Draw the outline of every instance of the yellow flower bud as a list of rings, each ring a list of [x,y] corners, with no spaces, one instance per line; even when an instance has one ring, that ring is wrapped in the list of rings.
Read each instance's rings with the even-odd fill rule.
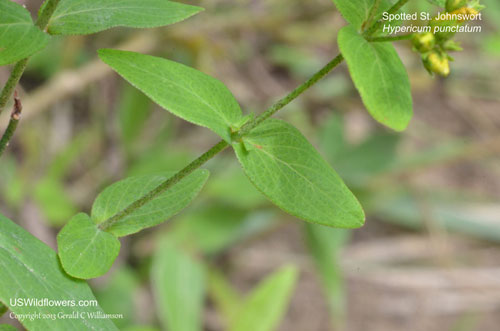
[[[423,58],[424,65],[429,72],[438,74],[439,75],[445,77],[449,75],[450,71],[449,61],[446,55],[441,54],[437,52],[432,52],[427,56]]]
[[[423,33],[415,34],[412,40],[412,43],[416,50],[422,53],[428,52],[434,48],[436,42],[435,38],[433,34],[429,32],[425,32],[427,33]]]

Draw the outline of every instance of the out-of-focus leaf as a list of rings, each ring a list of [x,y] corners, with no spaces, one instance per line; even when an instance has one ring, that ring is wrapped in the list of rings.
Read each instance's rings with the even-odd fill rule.
[[[202,8],[165,0],[62,0],[51,17],[48,24],[48,32],[51,34],[60,34],[69,35],[94,33],[114,27],[120,26],[136,28],[148,28],[164,26],[179,22],[188,18],[203,10]]]
[[[238,242],[244,238],[263,230],[273,224],[272,218],[275,215],[271,212],[258,212],[248,213],[247,211],[226,205],[215,205],[211,207],[206,206],[200,210],[189,214],[184,219],[179,219],[174,231],[178,241],[194,244],[196,248],[208,255],[216,254],[226,248],[230,245]]]
[[[422,200],[409,192],[402,190],[377,195],[370,204],[370,209],[381,220],[412,228],[421,228],[425,226],[424,220],[434,222],[452,231],[463,233],[480,238],[498,242],[500,242],[500,208],[498,204],[476,201],[474,199],[452,196],[436,192],[427,192],[421,196],[426,198]],[[425,208],[425,214],[423,214],[423,208]]]
[[[30,56],[46,46],[50,37],[35,26],[32,20],[30,13],[22,6],[10,0],[0,0],[0,66],[12,63]]]
[[[240,294],[234,289],[221,272],[215,269],[211,269],[209,273],[209,291],[211,299],[213,300],[218,309],[222,314],[224,318],[226,323],[228,323],[233,319],[234,319],[242,304],[242,298]]]
[[[388,43],[370,43],[351,26],[346,26],[340,30],[338,37],[338,45],[347,63],[351,77],[369,113],[379,122],[397,131],[401,131],[406,128],[413,114],[410,84],[407,72],[392,44]]]
[[[107,312],[111,314],[118,313],[122,314],[123,318],[113,319],[113,321],[118,328],[122,329],[134,322],[135,312],[134,300],[139,284],[133,272],[126,268],[121,268],[113,272],[113,275],[106,281],[105,285],[98,287],[95,291],[96,297],[101,307]]]
[[[122,87],[120,103],[118,107],[118,113],[121,132],[121,138],[124,144],[125,149],[129,154],[133,151],[135,144],[139,137],[143,129],[146,120],[150,114],[151,106],[151,100],[141,92],[129,85]]]
[[[282,66],[286,66],[288,68],[299,77],[308,77],[315,73],[320,66],[321,68],[322,62],[320,59],[314,57],[314,52],[306,52],[301,49],[285,46],[287,45],[275,45],[272,49],[270,56],[271,60],[275,63]]]
[[[157,328],[152,326],[129,326],[131,327],[126,327],[121,330],[125,331],[161,331]]]
[[[202,315],[205,292],[205,271],[203,265],[188,254],[176,246],[173,241],[168,238],[163,238],[160,243],[156,251],[153,261],[151,275],[155,301],[159,318],[165,328],[174,331],[197,331],[202,330]]]
[[[225,170],[213,177],[211,181],[207,185],[205,192],[205,196],[221,201],[229,205],[246,209],[255,208],[267,203],[267,200],[263,196],[252,184],[239,167],[225,163],[220,165],[217,163],[217,168]]]
[[[496,33],[498,34],[498,29],[500,29],[500,2],[499,2],[495,0],[482,0],[479,2],[487,8],[483,12],[486,17],[488,22],[495,25],[496,29],[497,29]]]
[[[17,331],[17,330],[14,326],[7,324],[1,324],[0,327],[0,331]]]
[[[356,185],[363,185],[371,177],[380,173],[388,170],[394,165],[396,157],[396,148],[399,142],[399,136],[394,134],[387,133],[383,134],[376,134],[368,138],[358,146],[350,146],[338,154],[332,162],[341,176],[348,183]]]
[[[500,35],[498,34],[493,34],[491,35],[481,39],[482,48],[487,52],[492,55],[500,56]]]
[[[332,115],[326,122],[322,128],[320,132],[320,147],[321,151],[325,154],[327,160],[331,163],[338,160],[338,156],[346,147],[346,142],[344,138],[344,128],[343,124],[342,117],[336,115]]]
[[[226,86],[219,81],[199,71],[179,63],[165,59],[131,52],[108,49],[101,49],[98,53],[100,58],[134,86],[139,89],[165,109],[188,121],[211,129],[225,140],[231,143],[231,128],[237,125],[242,116],[240,106]]]
[[[426,0],[430,3],[441,7],[444,8],[446,4],[446,0]]]
[[[91,290],[84,281],[77,280],[69,276],[61,269],[57,255],[54,251],[29,233],[6,218],[0,215],[0,280],[0,300],[9,306],[9,299],[15,298],[37,300],[43,299],[54,300],[74,300],[75,304],[82,300],[95,300]],[[75,310],[88,318],[82,319],[69,319],[59,318],[54,320],[50,319],[24,319],[20,321],[27,329],[34,330],[118,330],[114,324],[107,318],[90,318],[88,314],[104,314],[100,307],[68,306],[56,306],[16,305],[9,307],[12,312],[19,315],[36,313],[56,315],[61,312],[70,316]]]
[[[115,236],[98,228],[88,215],[81,213],[74,216],[64,227],[59,233],[57,237],[57,241],[60,260],[65,271],[71,276],[82,279],[88,279],[98,277],[104,274],[110,269],[120,250],[120,242]]]
[[[298,130],[292,126],[280,120],[270,119],[260,125],[243,138],[243,143],[234,143],[233,146],[245,172],[255,186],[261,191],[274,203],[287,212],[304,220],[333,227],[354,228],[362,226],[364,222],[364,213],[358,201],[337,174]]]
[[[2,198],[9,206],[14,207],[21,207],[23,203],[26,192],[25,178],[22,175],[20,171],[16,160],[8,155],[4,155],[0,164],[0,190],[2,193]]]
[[[279,270],[264,280],[250,293],[230,324],[229,331],[270,331],[275,330],[285,313],[287,308],[296,283],[298,273],[296,267],[288,266]]]
[[[165,146],[161,146],[161,148],[153,148],[144,152],[140,155],[138,155],[137,159],[132,163],[127,172],[127,176],[136,176],[160,173],[167,171],[176,171],[182,168],[196,157],[192,151],[182,148],[178,149],[173,147],[169,148],[165,148]]]
[[[47,177],[36,184],[34,191],[34,198],[45,217],[51,225],[56,226],[62,225],[73,215],[77,212],[77,208],[66,192],[60,181],[51,179]]]
[[[33,197],[45,217],[50,224],[54,226],[58,226],[62,225],[78,211],[76,205],[66,191],[64,184],[65,177],[70,171],[72,166],[76,160],[90,150],[90,148],[96,137],[95,130],[89,129],[78,134],[65,146],[63,150],[56,155],[49,165],[45,174],[35,185],[33,193]]]
[[[106,231],[120,237],[135,233],[143,229],[157,225],[168,219],[178,213],[183,209],[195,198],[202,188],[209,176],[209,171],[202,169],[198,169],[164,192],[135,211],[121,219],[110,227]],[[93,221],[97,224],[102,223],[166,181],[173,173],[162,175],[148,175],[132,177],[122,180],[113,184],[100,193],[93,204],[91,216]]]
[[[335,329],[341,330],[344,326],[346,315],[346,302],[345,289],[342,269],[339,264],[338,254],[340,250],[346,243],[350,236],[350,231],[342,229],[333,229],[318,225],[312,224],[306,224],[305,229],[305,239],[321,278],[327,297],[331,313],[331,319]]]
[[[374,0],[332,0],[337,8],[340,12],[347,22],[351,23],[356,29],[359,29],[363,23],[368,17],[369,13],[374,2]],[[388,0],[382,0],[377,12],[377,14],[385,11],[390,8],[391,4]]]
[[[8,307],[6,307],[1,301],[0,303],[0,318],[6,311],[7,313]]]

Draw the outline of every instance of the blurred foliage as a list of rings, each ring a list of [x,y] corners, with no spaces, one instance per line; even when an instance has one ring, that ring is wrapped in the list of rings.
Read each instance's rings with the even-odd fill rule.
[[[500,3],[496,0],[482,0],[487,7],[481,35],[461,35],[466,52],[456,58],[455,71],[447,81],[428,78],[407,43],[401,42],[397,48],[409,70],[415,101],[415,118],[407,132],[395,134],[374,123],[361,110],[362,105],[344,69],[339,69],[288,107],[282,114],[308,137],[354,191],[365,208],[369,223],[387,222],[408,229],[428,229],[429,223],[484,240],[500,241],[498,190],[500,172],[498,159],[499,93],[498,77],[500,46]],[[103,187],[126,176],[158,173],[180,169],[217,140],[208,131],[178,120],[153,104],[140,92],[114,76],[92,85],[21,123],[11,146],[0,162],[0,206],[12,220],[39,219],[53,233],[79,211],[88,212],[92,201]],[[222,325],[229,326],[242,307],[247,306],[251,314],[260,314],[267,290],[258,289],[262,285],[246,299],[234,281],[227,256],[273,233],[297,226],[297,222],[270,205],[248,181],[228,151],[207,164],[212,176],[197,201],[170,222],[127,239],[121,260],[105,279],[92,285],[101,305],[107,313],[123,313],[124,319],[114,320],[123,330],[157,330],[166,325],[175,330],[194,330],[208,323],[206,308],[215,309]],[[344,23],[330,1],[271,0],[263,1],[220,1],[188,1],[207,10],[188,25],[184,23],[153,33],[158,42],[153,53],[191,65],[224,81],[240,101],[243,109],[261,111],[323,65],[336,51],[336,32]],[[85,37],[53,38],[50,45],[32,59],[22,85],[29,92],[35,91],[57,73],[83,67],[96,57],[95,50],[100,47],[110,47],[133,36],[129,29],[115,29],[108,33]],[[331,325],[342,328],[346,316],[345,287],[339,255],[351,242],[351,233],[307,224],[301,230],[331,311]],[[192,326],[178,326],[167,313],[171,309],[181,310],[183,303],[189,306]],[[281,309],[286,306],[293,287],[286,276],[287,289],[281,289]],[[137,308],[142,305],[152,307],[151,286],[155,294],[156,312],[146,313]],[[427,1],[412,1],[412,11],[430,10]],[[36,215],[25,213],[28,203],[36,205]],[[486,114],[484,108],[492,108],[496,116]],[[175,303],[167,295],[176,291]],[[475,177],[480,189],[470,183]],[[492,182],[493,188],[482,188]],[[487,120],[477,119],[484,114]]]

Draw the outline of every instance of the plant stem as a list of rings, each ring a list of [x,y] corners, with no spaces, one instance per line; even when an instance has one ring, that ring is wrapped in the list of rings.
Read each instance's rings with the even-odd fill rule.
[[[287,105],[308,89],[320,80],[336,67],[343,61],[343,56],[339,53],[335,58],[328,63],[320,70],[316,73],[308,80],[304,83],[299,86],[291,92],[286,96],[274,104],[263,113],[254,120],[243,126],[239,134],[240,137],[247,133],[264,121],[273,115],[278,111]]]
[[[215,145],[202,155],[191,163],[151,191],[108,219],[99,224],[99,228],[104,231],[108,229],[114,224],[132,213],[153,199],[160,194],[164,192],[212,158],[230,145],[226,141],[222,140]],[[344,58],[340,53],[309,79],[273,105],[252,121],[244,125],[233,139],[235,140],[239,139],[287,105],[324,77],[342,62]],[[409,0],[401,0],[390,9],[396,11]],[[366,35],[370,36],[376,29]]]
[[[0,114],[11,97],[14,90],[16,86],[26,67],[29,58],[27,58],[17,62],[14,67],[4,87],[1,92],[0,97]]]
[[[13,69],[7,81],[0,94],[0,115],[8,101],[11,97],[13,92],[26,68],[29,57],[19,61],[15,64]],[[39,17],[35,23],[36,26],[43,30],[45,29],[47,25],[49,20],[56,8],[60,0],[47,0],[47,2]]]
[[[35,25],[42,30],[45,30],[51,17],[56,9],[57,5],[59,4],[60,0],[47,0],[46,4],[43,8],[43,9],[40,13]]]
[[[114,224],[129,215],[156,197],[164,192],[212,158],[230,145],[226,141],[221,140],[206,152],[170,178],[145,195],[128,206],[110,218],[99,224],[99,228],[104,231],[108,229]],[[283,98],[270,107],[253,121],[243,127],[238,134],[237,140],[261,123],[295,99],[301,94],[312,86],[342,62],[343,56],[339,54],[315,74],[307,81],[299,86]]]
[[[0,140],[0,158],[14,133],[17,127],[20,117],[22,109],[22,105],[20,101],[21,100],[17,98],[17,93],[15,93],[14,96],[14,105],[10,120],[8,126],[1,139]]]
[[[114,224],[155,198],[177,183],[219,153],[228,147],[229,145],[226,141],[222,140],[211,148],[184,168],[158,186],[154,189],[138,200],[137,200],[124,209],[105,221],[99,224],[99,228],[104,231],[110,228]]]
[[[407,34],[395,36],[385,36],[379,37],[367,38],[368,41],[373,42],[390,42],[402,40],[407,40],[412,38],[414,34],[412,33],[408,34]]]
[[[410,0],[400,0],[392,6],[387,12],[389,13],[387,14],[393,14],[397,12],[400,8],[406,4]],[[376,31],[383,25],[383,21],[377,21],[377,22],[364,32],[364,36],[370,36]]]
[[[362,25],[362,29],[363,31],[366,26],[371,26],[371,24],[376,14],[381,2],[381,0],[375,0],[375,1],[370,11],[367,19]]]

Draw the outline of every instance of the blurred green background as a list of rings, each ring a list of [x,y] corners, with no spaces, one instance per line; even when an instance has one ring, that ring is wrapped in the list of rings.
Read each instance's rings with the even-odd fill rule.
[[[367,224],[359,230],[347,231],[308,225],[279,211],[251,186],[229,150],[206,164],[213,176],[191,207],[162,225],[123,239],[119,260],[107,275],[90,282],[106,313],[123,313],[125,318],[114,322],[123,330],[225,330],[239,307],[249,303],[244,298],[266,277],[285,265],[296,265],[299,280],[280,293],[278,288],[261,291],[262,308],[282,307],[283,319],[277,311],[278,331],[369,330],[497,330],[500,319],[500,84],[500,3],[496,0],[481,0],[485,6],[481,33],[457,35],[465,51],[457,53],[447,79],[430,77],[406,40],[396,44],[411,79],[415,116],[406,132],[395,134],[369,118],[344,64],[279,114],[307,136],[353,190],[366,210]],[[218,141],[213,133],[171,116],[117,76],[96,58],[96,50],[103,47],[127,49],[177,60],[222,80],[230,89],[246,111],[261,112],[323,66],[337,53],[336,34],[345,23],[330,0],[202,0],[185,2],[202,6],[207,10],[185,22],[159,29],[137,30],[119,28],[91,36],[52,39],[50,46],[32,58],[19,90],[24,106],[23,118],[13,140],[0,161],[0,210],[53,248],[58,229],[78,211],[88,211],[98,192],[111,183],[128,176],[178,170]],[[413,0],[407,10],[436,11],[425,0]],[[34,13],[41,1],[21,1]],[[0,67],[0,82],[6,81],[10,68]],[[254,318],[265,315],[254,302]],[[8,111],[0,117],[0,127],[6,126]],[[238,330],[258,330],[254,324]],[[184,274],[169,272],[181,268]]]

